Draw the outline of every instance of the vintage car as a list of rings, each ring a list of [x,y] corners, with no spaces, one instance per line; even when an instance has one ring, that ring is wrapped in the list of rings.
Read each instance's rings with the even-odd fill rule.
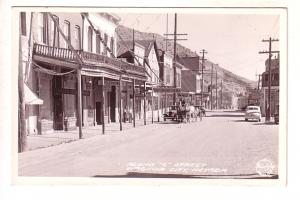
[[[251,119],[252,120],[256,120],[260,122],[261,120],[261,111],[259,106],[247,106],[245,113],[245,121],[247,121]]]

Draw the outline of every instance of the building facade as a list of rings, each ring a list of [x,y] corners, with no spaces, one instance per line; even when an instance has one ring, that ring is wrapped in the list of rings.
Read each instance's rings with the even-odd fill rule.
[[[263,99],[263,103],[264,101],[262,108],[263,114],[266,114],[267,106],[270,105],[270,112],[272,117],[276,111],[278,106],[279,106],[279,86],[280,80],[279,71],[280,73],[279,65],[280,67],[279,58],[274,57],[276,58],[272,59],[271,60],[271,100],[269,105],[268,101],[268,97],[269,89],[268,90],[269,84],[269,76],[268,59],[266,60],[265,65],[266,66],[265,71],[262,75],[262,81]]]
[[[39,13],[20,13],[20,35],[22,42],[22,55],[28,55],[24,60],[24,77],[25,83],[32,94],[36,96],[36,100],[37,104],[26,103],[27,134],[41,134],[47,132],[76,129],[79,125],[84,126],[93,126],[100,125],[104,126],[105,123],[118,122],[122,115],[120,115],[124,99],[123,93],[129,93],[133,88],[126,85],[132,85],[134,81],[146,81],[145,71],[142,67],[116,59],[117,42],[115,30],[120,19],[112,14],[104,13]]]

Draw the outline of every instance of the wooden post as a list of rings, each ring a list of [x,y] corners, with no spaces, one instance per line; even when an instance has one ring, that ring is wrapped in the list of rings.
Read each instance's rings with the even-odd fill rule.
[[[154,115],[153,117],[154,111],[153,112],[154,107],[154,103],[153,92],[153,85],[151,89],[152,90],[151,93],[151,113],[152,117],[151,115],[152,119],[151,118],[152,125],[154,122]]]
[[[135,127],[135,114],[136,116],[135,109],[135,79],[133,79],[133,127]]]
[[[105,99],[104,84],[104,77],[102,77],[101,80],[101,88],[102,104],[101,114],[102,118],[102,134],[105,134],[105,126],[104,113],[105,109],[104,111],[105,107]]]
[[[78,69],[77,72],[77,118],[79,130],[79,139],[82,139],[82,90],[81,73],[81,69]]]
[[[146,125],[146,82],[144,82],[144,125]]]
[[[95,92],[95,87],[96,89],[95,85],[96,81],[95,83],[94,78],[92,78],[92,91],[93,99],[92,97],[93,101],[93,107],[94,105],[93,115],[93,125],[96,126],[96,107]]]
[[[122,131],[122,109],[121,106],[122,108],[121,95],[121,88],[122,84],[121,79],[122,81],[122,75],[120,75],[119,84],[119,119],[120,127],[120,131]]]
[[[110,101],[110,96],[111,92],[107,92],[106,95],[107,93],[107,100],[108,114],[108,125],[111,121],[110,117],[111,119],[111,113],[110,112],[111,108]],[[110,89],[111,91],[111,87],[109,84]]]
[[[165,114],[167,111],[167,92],[165,92]]]
[[[160,93],[158,93],[158,122],[160,122]]]
[[[18,92],[19,100],[18,111],[19,116],[18,129],[18,151],[19,153],[25,151],[27,143],[26,129],[25,112],[25,97],[24,90],[23,71],[23,65],[22,56],[23,58],[22,51],[21,36],[20,34],[19,43],[19,61],[18,80]]]

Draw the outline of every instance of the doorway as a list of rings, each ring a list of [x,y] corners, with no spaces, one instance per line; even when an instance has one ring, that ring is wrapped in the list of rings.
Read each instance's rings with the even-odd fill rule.
[[[55,76],[54,75],[52,84],[53,96],[53,129],[56,130],[63,130],[63,103],[62,84],[62,77],[60,76]]]
[[[102,102],[96,102],[96,123],[99,124],[97,125],[102,124],[102,119],[103,121],[101,113],[102,111]]]
[[[116,122],[116,115],[115,111],[116,105],[116,86],[112,86],[110,94],[110,118],[111,122]]]

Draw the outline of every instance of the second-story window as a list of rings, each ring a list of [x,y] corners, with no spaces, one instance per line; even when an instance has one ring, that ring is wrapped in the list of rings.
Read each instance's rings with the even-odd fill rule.
[[[50,45],[54,46],[55,47],[59,47],[59,34],[58,29],[55,23],[53,23],[55,22],[51,20],[51,24],[50,27],[51,25],[50,36],[51,34],[50,41]],[[55,20],[59,25],[59,19],[58,17],[54,15],[55,16],[53,16]]]
[[[75,27],[74,36],[74,48],[78,50],[81,49],[81,33],[80,28],[77,24]]]
[[[166,73],[165,71],[166,75],[166,83],[169,84],[171,83],[170,76],[171,71],[170,71],[169,67],[166,67]]]
[[[107,55],[107,47],[106,49],[108,41],[108,37],[107,34],[104,34],[104,49],[103,54],[106,55]]]
[[[88,30],[88,51],[91,52],[92,52],[93,48],[92,49],[93,41],[92,43],[93,39],[93,34],[92,29],[89,25]]]
[[[69,42],[70,42],[70,22],[66,20],[65,19],[63,26],[63,32]],[[63,42],[63,46],[64,48],[68,48],[68,43],[65,39],[64,37]]]
[[[99,54],[100,54],[101,45],[100,36],[98,35],[96,35],[96,53]],[[99,32],[100,34],[100,31]]]
[[[265,81],[268,82],[269,78],[268,80],[268,75],[265,75]]]
[[[20,14],[21,22],[21,34],[25,36],[26,36],[26,13],[25,12],[21,12]]]
[[[43,13],[38,13],[37,18],[37,41],[42,42],[44,42],[44,19],[43,15],[44,17]]]
[[[112,37],[111,36],[110,49],[112,53],[113,55],[114,53],[114,38]]]

